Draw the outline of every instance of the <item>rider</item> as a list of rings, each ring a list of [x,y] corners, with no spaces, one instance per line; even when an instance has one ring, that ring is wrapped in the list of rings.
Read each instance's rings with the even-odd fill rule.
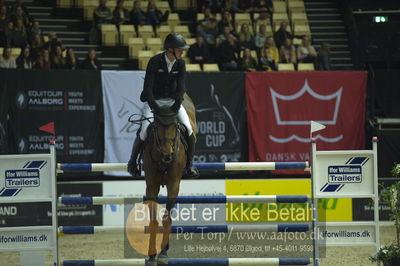
[[[190,48],[189,47],[181,34],[171,33],[165,38],[164,47],[165,52],[156,55],[151,58],[147,66],[143,90],[140,97],[141,101],[146,103],[143,110],[144,117],[153,117],[152,112],[159,112],[156,100],[163,98],[173,98],[175,101],[170,110],[178,113],[178,119],[186,128],[189,136],[188,143],[188,155],[185,176],[194,178],[199,176],[199,172],[192,162],[195,148],[196,139],[192,129],[188,115],[185,109],[181,104],[183,100],[186,73],[185,62],[181,57],[184,49]],[[141,130],[139,135],[134,142],[130,159],[128,163],[128,172],[135,177],[140,176],[139,170],[137,166],[137,158],[143,143],[147,136],[147,129],[150,123],[148,120],[144,120],[141,125]]]

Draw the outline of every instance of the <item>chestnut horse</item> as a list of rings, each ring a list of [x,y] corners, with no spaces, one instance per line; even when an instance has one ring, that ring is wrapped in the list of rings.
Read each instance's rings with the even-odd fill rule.
[[[161,249],[157,249],[156,244],[156,239],[159,226],[156,217],[155,205],[149,204],[150,216],[150,222],[149,226],[150,232],[149,238],[150,238],[148,253],[149,259],[146,265],[157,265],[157,261],[155,257],[157,250],[162,250],[158,257],[158,263],[167,263],[167,253],[169,246],[169,235],[171,228],[171,223],[170,210],[174,207],[179,191],[180,183],[186,163],[187,157],[185,148],[181,140],[181,134],[185,134],[179,128],[181,127],[177,120],[176,113],[171,113],[168,106],[160,106],[160,113],[155,115],[154,121],[149,127],[147,141],[143,153],[143,158],[146,186],[146,197],[148,201],[156,202],[160,189],[161,184],[166,186],[167,190],[167,197],[166,210],[162,220],[163,236]],[[195,135],[196,129],[195,108],[193,103],[189,96],[185,93],[183,103],[182,103],[188,114]]]

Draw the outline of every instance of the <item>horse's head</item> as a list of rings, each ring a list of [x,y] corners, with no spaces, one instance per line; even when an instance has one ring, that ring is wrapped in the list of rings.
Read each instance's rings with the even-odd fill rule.
[[[177,113],[171,111],[170,109],[171,103],[163,105],[159,103],[159,112],[155,114],[155,140],[156,148],[160,154],[161,159],[162,163],[168,165],[172,163],[175,158],[176,154],[178,150],[179,138],[178,124],[177,117]]]

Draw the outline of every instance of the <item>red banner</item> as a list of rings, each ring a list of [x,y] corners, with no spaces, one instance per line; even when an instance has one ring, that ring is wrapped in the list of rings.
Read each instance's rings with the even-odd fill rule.
[[[365,96],[367,76],[366,72],[327,72],[276,72],[272,73],[254,72],[247,73],[246,80],[247,109],[249,138],[249,161],[305,161],[310,159],[310,121],[313,120],[326,126],[326,128],[313,134],[317,141],[319,150],[364,149]]]

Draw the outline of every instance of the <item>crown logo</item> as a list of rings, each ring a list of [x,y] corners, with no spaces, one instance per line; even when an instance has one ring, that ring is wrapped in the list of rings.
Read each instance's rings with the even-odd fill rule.
[[[315,121],[321,124],[330,125],[335,125],[337,120],[343,87],[339,88],[336,92],[328,95],[321,95],[311,89],[306,79],[305,82],[301,90],[291,95],[283,95],[278,93],[271,88],[270,89],[275,117],[278,125],[309,125],[311,120]],[[291,110],[296,110],[296,107],[304,106],[306,103],[309,110],[306,114],[295,114],[297,115],[290,114],[290,119],[285,110],[289,110],[289,105]],[[326,110],[326,112],[321,112],[321,110]],[[307,97],[309,101],[306,101]]]

